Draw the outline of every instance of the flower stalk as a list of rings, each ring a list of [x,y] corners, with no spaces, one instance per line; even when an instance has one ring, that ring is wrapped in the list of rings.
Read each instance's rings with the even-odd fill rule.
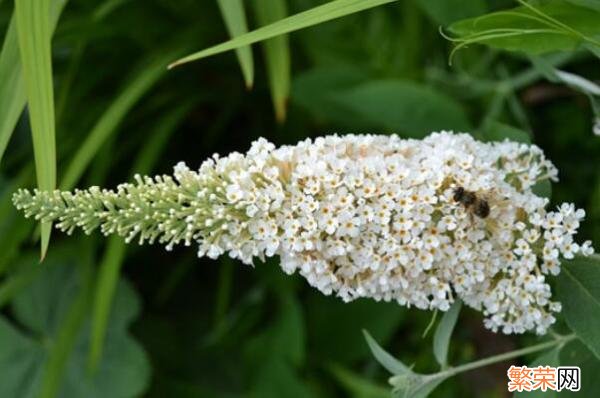
[[[531,329],[542,335],[555,320],[553,313],[560,311],[560,303],[553,302],[546,276],[559,274],[561,258],[592,254],[591,242],[577,243],[573,240],[585,212],[565,203],[555,211],[546,211],[548,199],[536,195],[531,188],[542,179],[557,180],[557,170],[537,146],[509,142],[481,143],[466,134],[435,133],[422,140],[403,140],[396,136],[355,135],[322,137],[279,148],[260,138],[246,154],[214,155],[194,171],[181,162],[175,168],[173,176],[135,177],[135,183],[120,184],[114,191],[97,187],[71,192],[18,191],[12,200],[27,216],[43,221],[54,221],[57,228],[69,233],[80,227],[86,234],[98,229],[105,235],[116,234],[130,242],[163,244],[169,251],[176,245],[198,245],[198,256],[216,258],[225,253],[250,265],[254,258],[278,256],[285,273],[299,272],[313,286],[326,294],[334,293],[346,301],[367,297],[425,309],[447,311],[458,297],[469,306],[483,312],[487,329],[519,334]]]

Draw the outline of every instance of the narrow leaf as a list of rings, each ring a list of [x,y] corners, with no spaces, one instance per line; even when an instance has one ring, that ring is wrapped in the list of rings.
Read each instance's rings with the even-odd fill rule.
[[[240,36],[228,41],[210,48],[189,55],[176,61],[169,66],[171,68],[181,64],[193,61],[251,44],[283,34],[288,33],[368,9],[395,1],[396,0],[335,0],[294,15],[269,25]]]
[[[95,371],[98,364],[101,358],[111,306],[119,277],[121,267],[126,251],[126,246],[120,237],[113,236],[109,240],[102,260],[99,267],[98,281],[96,287],[93,308],[91,338],[89,360],[88,365],[90,371]]]
[[[234,38],[248,32],[244,4],[243,0],[218,0],[217,2],[229,33],[230,37]],[[253,58],[252,51],[250,46],[243,46],[236,49],[237,58],[240,65],[247,89],[253,87],[254,71]]]
[[[284,122],[286,115],[286,109],[290,91],[291,69],[289,42],[287,35],[281,35],[271,39],[265,40],[263,44],[267,69],[269,76],[269,82],[275,110],[276,117],[279,122]],[[258,22],[262,25],[266,25],[284,19],[287,14],[287,9],[286,0],[254,0],[253,4]]]
[[[395,358],[381,347],[366,330],[363,330],[363,334],[372,353],[378,362],[387,370],[393,375],[408,374],[412,373],[410,369],[400,361]]]
[[[456,300],[449,310],[445,312],[435,332],[433,342],[433,349],[436,359],[443,369],[448,366],[447,358],[450,340],[454,327],[455,327],[462,304],[461,300]]]
[[[169,59],[172,59],[174,52],[168,52],[153,56],[149,59],[142,61],[141,65],[137,68],[132,81],[126,86],[118,97],[111,103],[109,107],[100,118],[92,130],[83,142],[72,159],[61,181],[61,189],[72,189],[84,172],[97,152],[110,136],[115,133],[119,125],[129,111],[137,102],[165,73],[165,67]]]
[[[579,257],[573,260],[564,262],[559,277],[558,293],[563,306],[563,313],[569,326],[597,357],[600,358],[600,260],[596,257]]]
[[[54,107],[51,49],[50,0],[15,0],[15,12],[17,32],[26,90],[35,160],[37,181],[40,190],[53,190],[56,185],[56,153]],[[41,258],[44,258],[49,243],[51,228],[51,223],[41,223]]]
[[[11,136],[26,104],[26,97],[25,86],[21,64],[15,19],[13,15],[4,38],[4,42],[0,54],[0,160],[1,160]],[[53,32],[59,17],[67,1],[68,0],[54,0],[51,5],[50,10],[50,27]]]
[[[120,237],[112,237],[108,242],[99,270],[98,281],[95,288],[92,319],[90,350],[88,360],[88,367],[91,372],[96,370],[102,356],[108,323],[121,268],[126,252],[126,245]],[[151,139],[146,144],[137,158],[133,167],[132,173],[147,174],[151,171],[159,157],[162,149],[170,136],[191,108],[191,103],[178,106],[158,123],[150,135]]]

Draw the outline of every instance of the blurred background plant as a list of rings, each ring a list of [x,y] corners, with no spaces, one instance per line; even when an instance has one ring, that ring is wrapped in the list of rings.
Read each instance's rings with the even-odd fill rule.
[[[431,313],[363,300],[347,304],[309,288],[300,278],[286,276],[270,263],[246,267],[225,258],[217,261],[196,258],[194,250],[180,248],[168,254],[160,247],[127,247],[117,238],[50,236],[49,229],[22,218],[11,205],[10,198],[17,187],[72,188],[93,185],[112,187],[136,174],[170,173],[177,160],[196,165],[215,152],[243,151],[260,135],[279,145],[329,133],[396,133],[404,137],[421,137],[437,129],[468,131],[481,140],[511,139],[539,144],[560,169],[561,183],[539,188],[555,202],[571,201],[588,212],[579,239],[600,242],[600,138],[593,133],[599,114],[600,3],[595,0],[546,0],[520,4],[507,0],[338,0],[330,3],[314,0],[143,0],[17,0],[0,2],[0,23],[5,34],[0,59],[0,397],[351,397],[372,398],[389,396],[388,375],[372,355],[361,331],[366,328],[379,344],[421,373],[436,372],[441,349],[432,350]],[[566,311],[555,329],[559,334],[573,328],[583,340],[546,353],[546,362],[582,365],[584,396],[598,396],[600,385],[591,375],[598,374],[600,335],[594,323],[582,325],[581,319],[600,319],[600,283],[599,265],[561,281]],[[451,363],[461,363],[546,341],[535,336],[506,336],[483,331],[479,314],[463,309],[448,355]],[[528,355],[459,375],[441,384],[431,396],[507,397],[506,371],[510,364],[532,361]],[[230,49],[234,51],[167,70],[171,61],[228,39],[231,35],[238,39],[192,58]],[[47,258],[39,265],[39,241]],[[275,22],[307,10],[313,11],[279,22]],[[580,297],[563,292],[581,289]]]

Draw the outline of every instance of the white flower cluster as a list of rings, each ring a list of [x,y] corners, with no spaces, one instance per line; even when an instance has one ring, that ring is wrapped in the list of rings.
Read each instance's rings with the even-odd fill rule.
[[[435,133],[422,140],[407,140],[392,136],[363,135],[327,136],[279,148],[260,138],[245,155],[234,153],[222,158],[216,155],[204,162],[196,173],[180,162],[175,168],[174,180],[169,177],[138,178],[138,185],[124,184],[115,192],[94,189],[73,194],[19,191],[15,196],[16,205],[37,218],[60,221],[59,228],[69,231],[78,225],[89,231],[100,225],[104,233],[117,233],[130,239],[164,242],[169,248],[178,243],[199,243],[199,256],[217,257],[225,253],[251,265],[253,258],[279,255],[282,269],[290,274],[297,271],[313,286],[326,294],[334,293],[346,301],[364,297],[397,302],[402,305],[446,311],[457,298],[485,314],[485,327],[507,333],[521,333],[530,329],[542,334],[555,320],[553,313],[560,310],[560,304],[552,301],[546,275],[560,273],[560,259],[594,252],[589,241],[580,246],[572,240],[585,213],[566,203],[553,213],[545,210],[548,200],[533,193],[533,185],[545,179],[556,180],[557,172],[538,147],[510,142],[481,143],[466,134]],[[485,202],[488,211],[478,214],[473,206],[456,199],[458,188],[470,194],[475,202]]]

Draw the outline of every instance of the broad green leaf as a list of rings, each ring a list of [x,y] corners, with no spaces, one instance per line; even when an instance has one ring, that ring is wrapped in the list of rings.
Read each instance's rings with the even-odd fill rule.
[[[124,88],[118,97],[112,101],[110,105],[97,122],[72,158],[62,179],[60,187],[64,190],[72,189],[89,165],[94,156],[109,137],[117,131],[119,125],[129,111],[137,102],[165,73],[165,67],[169,59],[173,57],[175,53],[180,53],[180,50],[176,50],[152,55],[147,59],[142,61],[140,65],[136,68],[131,80]]]
[[[7,145],[26,104],[26,99],[25,84],[23,78],[15,18],[13,17],[11,20],[4,38],[2,49],[0,53],[0,160],[2,159]],[[50,10],[50,29],[53,31],[65,5],[68,0],[54,0],[51,5]]]
[[[449,28],[454,40],[458,43],[458,48],[474,43],[480,43],[493,47],[515,51],[521,51],[531,54],[538,54],[556,51],[568,51],[573,50],[585,43],[597,43],[600,36],[599,12],[557,0],[553,0],[534,7],[527,7],[523,6],[509,10],[496,12],[454,23]]]
[[[366,330],[363,330],[363,334],[372,353],[376,360],[387,370],[394,375],[411,375],[412,371],[405,365],[382,348],[372,337]]]
[[[581,380],[580,391],[575,391],[562,390],[557,396],[561,398],[565,397],[582,398],[597,398],[600,390],[600,378],[597,376],[600,375],[600,360],[578,340],[574,340],[566,345],[562,349],[560,353],[560,366],[578,366],[581,370],[580,374]],[[551,395],[543,395],[546,397]]]
[[[412,0],[436,23],[442,25],[447,25],[455,21],[484,14],[487,10],[487,6],[485,0],[470,0],[466,1],[462,0]]]
[[[600,11],[600,1],[596,0],[565,0],[571,3],[580,6],[590,8],[597,11]]]
[[[363,117],[352,112],[345,106],[335,101],[335,94],[340,91],[350,89],[369,80],[370,76],[363,69],[349,65],[328,67],[318,67],[294,76],[291,95],[292,103],[296,104],[307,110],[318,122],[330,122],[349,132],[355,131],[360,132],[372,127],[370,123],[365,121]]]
[[[395,1],[396,0],[335,0],[294,15],[269,25],[260,28],[213,47],[191,54],[172,63],[169,67],[174,67],[181,64],[193,61],[268,39],[341,17]]]
[[[86,373],[86,363],[89,341],[88,314],[90,271],[90,264],[83,263],[90,260],[80,259],[81,248],[71,246],[53,250],[47,258],[48,266],[40,267],[41,271],[29,288],[19,293],[14,299],[12,305],[13,313],[21,327],[16,328],[4,318],[0,316],[0,366],[10,363],[9,371],[0,373],[0,396],[25,398],[44,397],[74,398],[135,397],[140,396],[148,382],[149,368],[147,357],[141,348],[127,333],[127,328],[139,312],[139,300],[132,289],[124,282],[119,284],[111,312],[110,326],[106,341],[106,349],[97,373],[92,376]],[[33,266],[37,262],[34,256],[29,256]]]
[[[503,141],[507,139],[511,141],[520,142],[530,144],[531,140],[530,134],[518,128],[496,121],[491,121],[485,125],[481,134],[484,141]]]
[[[445,312],[435,332],[433,342],[433,349],[435,357],[443,369],[448,365],[447,359],[450,340],[454,327],[455,327],[462,304],[461,300],[456,300],[449,310]]]
[[[112,304],[119,279],[120,271],[126,253],[126,245],[121,237],[111,237],[108,241],[101,264],[94,297],[91,331],[91,340],[88,366],[94,372],[101,358]],[[150,135],[150,139],[145,145],[134,164],[132,174],[138,173],[144,175],[150,173],[160,154],[161,150],[168,139],[190,109],[190,103],[179,106],[173,111],[162,119],[152,131]]]
[[[392,133],[401,133],[410,137],[423,137],[431,132],[444,130],[465,131],[470,130],[470,124],[466,114],[461,105],[449,97],[433,89],[411,81],[395,80],[374,80],[348,90],[337,92],[333,98],[341,105],[345,106],[350,110],[365,117],[375,126],[379,126]]]
[[[218,0],[217,2],[230,36],[233,38],[248,32],[243,0]],[[242,72],[247,89],[253,87],[254,71],[253,58],[252,51],[250,46],[243,46],[236,49],[236,53]]]
[[[390,392],[389,388],[380,385],[363,376],[353,372],[348,369],[341,366],[333,365],[330,369],[334,376],[343,388],[347,391],[349,395],[355,398],[390,398]]]
[[[558,295],[563,307],[562,311],[569,326],[596,356],[600,359],[600,260],[596,257],[578,257],[573,260],[564,262],[558,280]]]
[[[45,371],[41,381],[40,394],[40,398],[52,398],[57,397],[61,387],[63,376],[65,374],[69,359],[75,347],[77,341],[77,337],[80,333],[86,316],[89,311],[90,295],[91,288],[93,284],[93,270],[88,260],[84,260],[85,264],[81,265],[79,272],[81,275],[77,293],[70,301],[68,309],[60,322],[60,326],[56,330],[53,345],[49,352],[47,361],[45,365]]]
[[[269,78],[269,82],[274,105],[276,118],[280,122],[285,121],[287,104],[290,90],[291,70],[291,65],[288,35],[279,35],[279,36],[266,40],[262,43],[264,48],[266,65]],[[254,9],[259,24],[266,26],[271,23],[284,19],[287,15],[287,9],[286,0],[253,0]]]
[[[24,335],[7,320],[2,316],[0,316],[0,348],[0,367],[4,370],[0,376],[0,380],[4,381],[0,385],[0,396],[7,397],[34,398],[39,386],[42,373],[42,368],[36,364],[46,360],[47,354],[41,345]]]
[[[52,28],[50,22],[50,0],[15,0],[15,17],[21,62],[23,70],[35,160],[37,183],[39,189],[48,191],[54,189],[56,185],[56,157],[55,122],[51,46]],[[41,223],[41,258],[44,258],[49,243],[51,230],[51,223]]]

